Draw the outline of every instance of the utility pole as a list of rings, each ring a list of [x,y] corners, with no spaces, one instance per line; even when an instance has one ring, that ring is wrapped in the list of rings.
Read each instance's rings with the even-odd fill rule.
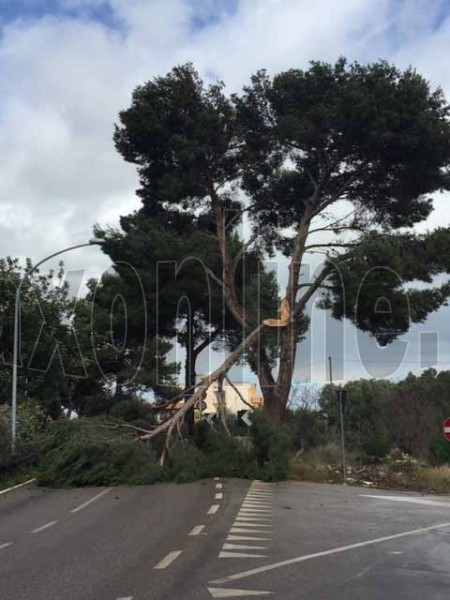
[[[346,469],[345,446],[344,423],[343,403],[343,399],[345,394],[345,390],[339,389],[337,392],[339,404],[340,420],[341,447],[342,453],[342,468],[343,484],[346,480]],[[332,401],[333,391],[331,387],[333,383],[332,366],[332,357],[330,356],[328,357],[329,363],[330,387],[330,404]]]
[[[329,397],[331,407],[333,400],[333,391],[332,387],[333,383],[332,370],[332,357],[330,356],[328,357],[329,367],[329,371],[330,391],[330,399]],[[326,433],[328,436],[328,420],[327,418],[326,425]]]
[[[343,403],[345,395],[345,390],[339,388],[338,393],[340,413],[340,420],[341,438],[342,460],[342,466],[343,482],[345,485],[346,479],[346,467],[345,446],[344,423],[344,418]]]

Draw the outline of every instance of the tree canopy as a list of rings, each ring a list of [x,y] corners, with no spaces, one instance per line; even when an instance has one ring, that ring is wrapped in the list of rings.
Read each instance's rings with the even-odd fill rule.
[[[205,85],[192,65],[177,66],[168,75],[150,80],[134,90],[130,107],[120,113],[113,140],[124,159],[137,165],[140,181],[141,213],[159,221],[167,231],[194,226],[208,234],[220,260],[220,273],[211,280],[220,287],[230,312],[247,332],[254,326],[236,288],[234,242],[237,224],[244,219],[248,232],[242,239],[243,253],[258,252],[261,259],[282,251],[290,267],[284,296],[290,317],[277,342],[278,368],[275,373],[263,338],[252,339],[250,345],[265,400],[275,419],[282,415],[287,402],[294,369],[297,345],[307,326],[306,307],[316,290],[327,289],[325,305],[338,318],[355,314],[354,324],[387,343],[406,330],[410,319],[420,321],[445,302],[450,288],[446,285],[425,291],[405,292],[405,285],[418,279],[429,282],[436,273],[448,273],[447,260],[434,254],[436,244],[444,247],[449,234],[447,228],[429,235],[416,235],[412,226],[426,219],[432,210],[431,194],[449,187],[450,132],[449,109],[441,89],[432,90],[428,82],[412,68],[402,71],[383,61],[365,65],[340,59],[334,65],[313,61],[307,70],[293,69],[271,77],[264,70],[256,73],[241,94],[227,95],[224,83]],[[327,255],[322,269],[313,281],[302,280],[302,269],[309,253],[320,248]],[[387,293],[393,313],[390,321],[373,310],[381,291]],[[357,295],[365,276],[373,266],[378,267],[377,277]],[[378,269],[384,266],[399,277],[383,276]],[[333,205],[348,207],[346,214],[336,213]],[[404,298],[411,300],[411,315],[404,307]],[[408,249],[399,258],[399,247]],[[424,256],[434,257],[429,264]],[[421,261],[413,261],[419,252]]]

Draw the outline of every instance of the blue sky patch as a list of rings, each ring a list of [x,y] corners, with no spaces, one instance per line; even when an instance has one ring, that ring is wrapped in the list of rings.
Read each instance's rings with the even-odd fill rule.
[[[96,21],[108,27],[116,29],[119,28],[119,24],[115,18],[114,13],[110,5],[107,1],[92,5],[86,4],[78,7],[68,8],[64,3],[59,0],[0,0],[0,23],[3,25],[18,19],[38,20],[46,16],[53,16],[70,17]]]

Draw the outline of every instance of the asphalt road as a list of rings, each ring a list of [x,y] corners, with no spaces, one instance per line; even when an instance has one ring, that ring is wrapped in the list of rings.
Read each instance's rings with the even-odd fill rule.
[[[30,486],[0,495],[0,599],[5,600],[206,600],[212,598],[268,597],[285,599],[400,600],[448,599],[450,595],[450,498],[427,497],[336,486],[294,483],[264,484],[257,482],[218,480],[184,485],[163,485],[133,488],[88,488],[73,490],[47,490]]]

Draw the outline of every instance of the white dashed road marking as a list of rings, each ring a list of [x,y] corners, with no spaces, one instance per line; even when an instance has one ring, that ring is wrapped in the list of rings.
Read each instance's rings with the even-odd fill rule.
[[[249,596],[260,596],[272,594],[272,592],[264,591],[245,590],[239,589],[232,589],[214,588],[208,587],[208,591],[213,598],[231,598]]]
[[[0,550],[1,550],[10,546],[14,543],[10,542],[7,542],[7,543],[0,544]]]
[[[189,534],[191,536],[196,536],[198,535],[204,530],[205,526],[206,525],[198,525],[200,526],[195,526]]]
[[[220,500],[223,499],[223,493],[220,492],[215,494],[215,498],[216,500]]]
[[[249,522],[237,520],[233,525],[235,525],[239,527],[248,527],[253,528],[251,527],[262,528],[271,528],[271,526],[267,524],[263,524],[251,522]]]
[[[217,483],[216,485],[216,489],[223,489],[223,484],[221,483]]]
[[[57,521],[51,521],[31,531],[32,534],[35,534],[45,530],[53,526],[59,522]]]
[[[244,499],[227,538],[219,554],[219,558],[265,558],[267,555],[263,553],[267,546],[253,544],[238,544],[229,542],[259,542],[270,541],[270,535],[272,526],[270,522],[273,514],[271,498],[260,498],[256,493],[251,491],[255,484],[252,484]],[[227,590],[232,592],[236,596],[238,595],[235,590]],[[261,553],[254,551],[263,551]],[[252,593],[249,595],[256,595]]]
[[[219,510],[220,506],[219,504],[214,504],[216,505],[212,505],[208,511],[207,515],[214,515]]]
[[[238,550],[264,550],[268,548],[265,546],[255,545],[237,544],[229,543],[225,543],[223,546],[223,550],[231,551]]]
[[[113,489],[111,488],[107,488],[87,501],[83,503],[77,507],[71,510],[70,513],[76,513],[82,510],[88,506],[108,493]]]
[[[231,535],[232,534],[239,533],[239,534],[244,533],[249,533],[253,534],[258,533],[266,534],[266,536],[269,532],[268,531],[260,530],[261,529],[252,530],[248,528],[235,527],[233,526],[230,530]]]
[[[259,554],[243,553],[233,552],[221,551],[219,554],[219,558],[264,558],[268,555],[263,554]]]
[[[230,541],[269,541],[270,539],[271,538],[257,536],[259,537],[252,536],[240,535],[228,535],[227,540]],[[256,533],[253,531],[249,532],[247,533]]]
[[[154,568],[160,570],[165,569],[171,564],[183,553],[180,549],[179,551],[175,551],[171,552],[157,564]]]

